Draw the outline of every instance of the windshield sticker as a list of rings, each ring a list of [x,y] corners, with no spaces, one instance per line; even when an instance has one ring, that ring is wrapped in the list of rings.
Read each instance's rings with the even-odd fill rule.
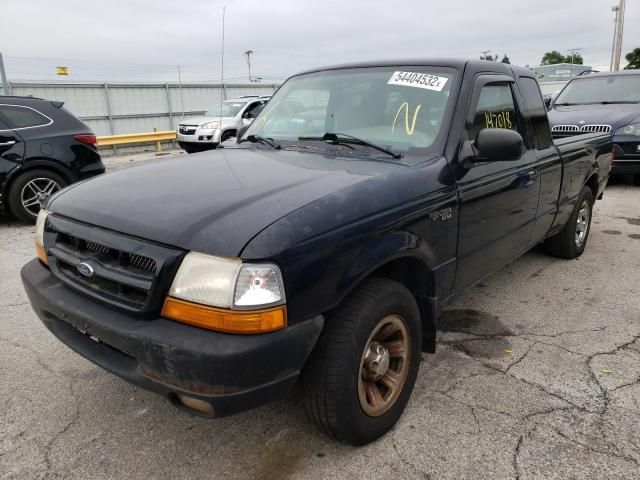
[[[441,92],[448,80],[448,78],[429,74],[413,72],[409,72],[395,71],[392,75],[387,84],[407,86],[426,89]]]
[[[415,128],[417,117],[422,106],[421,104],[417,106],[413,114],[413,117],[411,125],[409,123],[409,112],[410,108],[408,102],[404,102],[398,109],[392,124],[392,132],[394,132],[399,116],[404,109],[404,121],[406,134],[409,136],[413,135]]]

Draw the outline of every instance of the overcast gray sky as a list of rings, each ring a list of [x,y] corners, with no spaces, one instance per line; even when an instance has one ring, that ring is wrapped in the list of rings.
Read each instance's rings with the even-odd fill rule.
[[[222,5],[226,5],[225,79],[246,81],[248,73],[244,51],[253,49],[252,72],[266,80],[280,80],[295,72],[314,66],[370,59],[430,57],[478,57],[483,49],[502,56],[505,52],[516,65],[538,65],[544,52],[555,49],[567,55],[569,49],[579,47],[586,64],[608,67],[613,33],[612,5],[618,0],[389,0],[191,0],[187,2],[175,0],[114,0],[97,2],[84,0],[0,0],[0,50],[3,54],[10,79],[55,79],[55,65],[69,66],[69,80],[146,80],[173,81],[177,79],[177,64],[182,65],[183,80],[220,80],[220,64]],[[640,45],[640,0],[628,0],[624,35],[623,54]]]

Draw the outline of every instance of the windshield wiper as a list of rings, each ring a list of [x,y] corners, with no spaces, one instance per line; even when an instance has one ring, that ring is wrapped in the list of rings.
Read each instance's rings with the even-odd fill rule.
[[[640,102],[636,101],[603,101],[597,103],[606,105],[610,104],[635,104],[640,103]]]
[[[280,145],[273,142],[273,139],[266,138],[259,135],[252,134],[242,139],[238,142],[241,143],[248,141],[252,143],[260,143],[265,144],[277,150],[281,149]]]
[[[349,143],[367,146],[386,154],[396,159],[402,158],[401,154],[396,153],[391,150],[371,142],[348,134],[337,132],[327,132],[321,137],[307,136],[309,137],[298,137],[298,141],[324,141],[336,144],[342,143],[348,145]]]

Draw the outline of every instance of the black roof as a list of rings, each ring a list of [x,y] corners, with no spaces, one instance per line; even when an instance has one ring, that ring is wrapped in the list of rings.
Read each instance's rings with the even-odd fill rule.
[[[43,101],[44,99],[38,97],[28,96],[16,96],[0,95],[0,101],[4,101],[11,100],[15,101],[16,100],[24,100],[31,101],[29,100]]]
[[[530,76],[535,78],[535,73],[529,69],[508,64],[497,62],[471,59],[449,58],[425,58],[417,59],[413,59],[400,59],[358,62],[327,66],[312,69],[300,72],[292,76],[294,76],[330,70],[357,68],[377,67],[410,66],[423,66],[450,67],[459,70],[463,70],[467,66],[473,66],[478,68],[491,66],[490,70],[500,72],[507,74],[513,72]]]

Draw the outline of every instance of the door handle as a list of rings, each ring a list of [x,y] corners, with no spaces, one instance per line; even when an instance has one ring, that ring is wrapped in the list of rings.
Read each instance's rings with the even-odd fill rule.
[[[527,172],[527,175],[529,179],[534,180],[537,176],[537,170],[531,170]]]
[[[4,142],[0,142],[0,147],[8,147],[13,145],[17,142],[13,140],[10,141]]]

